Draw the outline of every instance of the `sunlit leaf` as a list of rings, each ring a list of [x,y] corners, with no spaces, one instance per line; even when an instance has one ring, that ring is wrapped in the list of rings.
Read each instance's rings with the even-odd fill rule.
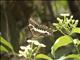
[[[80,33],[80,28],[76,27],[78,28],[73,28],[72,31],[72,33]]]
[[[66,59],[70,58],[78,60],[80,60],[80,55],[78,54],[73,54],[66,56]]]
[[[8,52],[8,51],[4,46],[0,45],[0,52]]]
[[[38,58],[39,58],[47,60],[53,60],[53,59],[46,55],[42,54],[39,54],[35,57]]]
[[[0,35],[0,42],[4,44],[4,45],[8,47],[13,51],[13,48],[11,44],[6,40],[2,37]]]
[[[51,53],[54,54],[54,53],[59,47],[64,46],[65,46],[71,43],[73,39],[69,36],[67,35],[63,36],[62,36],[57,39],[51,49],[52,50]]]

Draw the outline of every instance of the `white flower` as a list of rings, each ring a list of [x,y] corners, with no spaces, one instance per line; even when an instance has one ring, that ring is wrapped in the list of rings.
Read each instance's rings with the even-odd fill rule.
[[[65,14],[59,14],[62,16],[69,16],[71,14],[67,13]]]
[[[56,19],[60,22],[58,23],[62,23],[64,21],[62,19],[58,18]]]
[[[27,48],[24,46],[20,46],[21,49],[24,50]]]
[[[30,46],[30,45],[26,46],[21,46],[19,47],[23,50],[26,50],[31,49]]]
[[[54,27],[55,26],[59,25],[57,23],[53,23]]]
[[[22,56],[26,58],[27,56],[28,58],[28,56],[32,51],[33,53],[33,47],[30,46],[32,45],[27,45],[29,46],[21,46],[19,47],[23,50],[19,50],[19,52],[18,56]],[[40,47],[47,47],[45,45],[38,42],[39,41],[31,40],[27,40],[28,43],[32,43]]]
[[[46,47],[46,45],[42,44],[41,44],[38,46],[45,47]]]
[[[30,50],[32,50],[30,47],[30,45],[26,46],[20,46],[20,47],[22,50],[23,51],[19,50],[19,52],[18,56],[24,56],[26,58],[29,53]]]
[[[78,20],[76,20],[75,23],[78,23]]]
[[[74,24],[76,27],[78,23],[78,20],[76,20]]]
[[[77,44],[78,41],[79,40],[75,39],[73,40],[74,44]]]
[[[19,50],[19,52],[18,56],[24,56],[26,59],[27,55],[25,51],[23,51]]]
[[[32,43],[36,44],[34,45],[39,45],[40,43],[38,41],[32,40],[27,40],[27,42]]]
[[[72,18],[73,18],[72,14],[71,17]]]
[[[74,39],[73,41],[75,45],[78,44],[76,45],[80,45],[80,41],[78,39]]]
[[[33,43],[38,46],[45,47],[47,47],[45,45],[38,42],[39,41],[31,40],[27,40],[27,42],[32,43]]]
[[[17,55],[20,57],[23,55],[19,54]]]
[[[29,44],[28,46],[27,44],[26,49],[29,49],[30,51],[31,48]]]

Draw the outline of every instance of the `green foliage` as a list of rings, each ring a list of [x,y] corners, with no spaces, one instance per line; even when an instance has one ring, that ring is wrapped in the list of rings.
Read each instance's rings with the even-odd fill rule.
[[[67,59],[71,58],[76,60],[80,60],[80,54],[71,54],[67,56],[65,56],[65,59]]]
[[[8,54],[8,51],[5,47],[1,45],[0,47],[0,51],[3,52],[7,52]]]
[[[72,33],[80,33],[80,28],[76,27],[78,28],[73,28],[72,31]]]
[[[54,11],[55,14],[58,15],[61,13],[66,12],[64,13],[69,13],[70,12],[69,9],[67,2],[67,0],[57,0],[53,2],[52,3],[52,4]]]
[[[58,60],[74,60],[72,59],[76,60],[80,60],[80,55],[78,54],[68,54],[70,55],[60,57]]]
[[[62,36],[58,38],[54,44],[51,49],[51,53],[54,54],[56,50],[60,47],[65,46],[73,42],[71,41],[73,40],[70,36],[66,35],[67,36]]]
[[[36,58],[39,58],[47,60],[53,60],[53,59],[44,54],[37,54]]]
[[[79,53],[80,54],[80,52],[79,52],[79,47],[78,47],[80,45],[80,41],[78,39],[73,39],[71,35],[73,35],[73,33],[80,33],[80,28],[79,27],[77,27],[77,24],[78,24],[78,20],[71,19],[73,18],[73,16],[70,17],[70,19],[67,18],[66,16],[69,16],[69,14],[61,14],[61,16],[64,16],[64,19],[57,18],[57,19],[59,23],[55,23],[53,24],[56,28],[57,31],[60,31],[64,36],[61,36],[59,38],[57,38],[57,40],[54,43],[51,49],[51,53],[54,59],[55,60],[55,58],[57,58],[57,60],[65,60],[65,59],[68,59],[71,58],[76,60],[80,60],[79,56],[80,57]],[[62,50],[60,50],[61,52],[58,53],[61,54],[64,53],[63,55],[60,56],[60,58],[57,58],[56,53],[57,50],[59,50],[59,48],[64,46],[68,46],[70,43],[73,43],[74,46],[74,50],[76,50],[76,52],[75,53],[77,53],[77,54],[69,54],[69,52],[67,54],[66,53],[62,52]],[[50,59],[47,59],[47,56],[44,55],[44,57],[43,57],[43,54],[41,54],[39,56],[37,56],[38,58],[42,58],[46,60],[50,60]],[[65,52],[70,51],[68,50]],[[71,47],[72,48],[72,47]],[[65,50],[66,50],[66,49]],[[62,52],[62,53],[61,53]],[[49,58],[50,58],[50,57]]]
[[[4,51],[4,52],[10,52],[11,49],[12,52],[14,52],[14,50],[11,44],[10,44],[11,43],[6,40],[2,36],[0,36],[0,43],[2,44],[0,45],[0,50],[2,52]],[[9,49],[6,48],[9,48]],[[10,50],[9,49],[10,49]]]
[[[66,54],[64,52],[64,55],[60,56],[61,57],[57,60],[63,60],[71,58],[76,60],[80,60],[79,56],[80,58],[80,53],[79,49],[80,41],[77,37],[77,40],[76,38],[72,38],[71,34],[72,35],[76,33],[80,34],[80,29],[78,26],[77,28],[78,20],[71,19],[74,17],[72,15],[69,20],[68,18],[66,17],[70,15],[68,14],[61,14],[61,16],[64,16],[64,19],[57,18],[58,22],[59,23],[54,23],[53,25],[57,28],[55,29],[59,31],[65,36],[61,36],[56,40],[51,49],[51,54],[52,54],[54,58],[56,58],[55,54],[56,56],[56,52],[54,52],[60,49],[57,49],[63,46],[67,46],[71,43],[73,43],[74,47],[74,49],[77,51],[73,52],[78,54],[68,54],[70,53]],[[60,54],[62,51],[59,53]]]

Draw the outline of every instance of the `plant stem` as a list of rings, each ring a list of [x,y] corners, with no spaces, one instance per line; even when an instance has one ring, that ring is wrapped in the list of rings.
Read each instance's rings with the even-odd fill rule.
[[[80,53],[77,45],[74,45],[76,50],[79,55]]]
[[[57,28],[63,35],[67,35],[59,29]]]

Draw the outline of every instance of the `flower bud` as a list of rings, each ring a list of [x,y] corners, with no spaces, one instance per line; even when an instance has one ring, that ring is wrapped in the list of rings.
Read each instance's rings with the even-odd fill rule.
[[[78,22],[78,20],[76,20],[74,25],[77,26]]]
[[[74,21],[76,20],[72,20],[72,23],[76,22]]]
[[[53,23],[54,27],[55,26],[59,25],[57,23]]]
[[[78,23],[78,20],[76,20],[75,23]]]
[[[72,14],[70,17],[71,18],[73,18]]]
[[[63,23],[61,22],[64,21],[59,18],[56,19],[61,23]]]

